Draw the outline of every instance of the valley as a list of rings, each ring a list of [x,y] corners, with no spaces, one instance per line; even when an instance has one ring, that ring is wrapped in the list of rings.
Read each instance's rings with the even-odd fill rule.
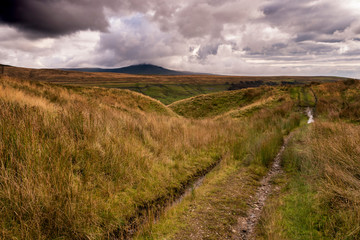
[[[332,77],[239,77],[208,75],[163,76],[110,73],[76,72],[59,70],[27,69],[4,66],[0,76],[0,161],[0,238],[7,239],[252,239],[344,239],[358,239],[360,235],[358,194],[360,190],[360,150],[358,146],[360,114],[360,84],[358,80]],[[248,217],[256,214],[256,222]]]
[[[166,0],[0,0],[0,240],[360,240],[360,0],[305,0],[299,1],[267,0]]]
[[[295,85],[308,84],[312,82],[335,82],[341,80],[345,80],[347,78],[326,76],[309,77],[305,76],[270,76],[266,77],[256,76],[239,76],[207,75],[202,74],[194,75],[161,75],[157,74],[157,68],[154,69],[152,75],[105,72],[92,72],[68,71],[57,69],[36,69],[22,68],[4,65],[0,65],[2,75],[15,78],[39,81],[70,86],[79,86],[126,89],[138,92],[156,99],[167,105],[176,101],[192,97],[197,95],[217,92],[262,86],[287,85]]]

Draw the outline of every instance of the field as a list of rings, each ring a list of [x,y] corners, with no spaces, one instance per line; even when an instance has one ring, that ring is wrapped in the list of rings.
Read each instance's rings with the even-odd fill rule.
[[[360,239],[359,215],[360,169],[359,129],[360,113],[360,85],[359,81],[334,78],[268,77],[269,81],[277,83],[235,90],[239,81],[264,81],[256,77],[197,76],[142,76],[68,72],[57,70],[14,69],[5,66],[0,77],[0,239],[227,239],[240,236],[236,226],[241,218],[246,216],[261,179],[266,175],[286,136],[292,134],[282,159],[283,172],[272,181],[274,189],[267,201],[256,229],[257,239]],[[200,177],[204,177],[202,184],[185,196],[182,201],[175,201]],[[315,110],[315,123],[307,124],[306,108]],[[302,84],[278,84],[279,80],[302,82]],[[222,91],[224,86],[232,87],[234,91]],[[156,96],[157,100],[148,96]]]
[[[359,173],[360,169],[359,133],[359,101],[360,85],[358,81],[347,81],[337,83],[314,85],[309,88],[290,87],[289,94],[297,109],[302,109],[306,105],[316,107],[316,122],[309,125],[301,121],[294,130],[290,142],[285,150],[282,162],[284,172],[273,180],[273,192],[267,201],[256,230],[256,239],[360,239],[360,215],[358,198],[360,189]],[[222,166],[207,177],[207,182],[178,206],[167,213],[163,220],[149,227],[138,239],[230,239],[239,236],[236,228],[239,218],[246,216],[251,196],[255,194],[255,190],[259,185],[258,181],[263,175],[259,169],[247,168],[244,163],[239,167],[235,165]],[[249,115],[241,115],[242,120]],[[244,143],[241,148],[245,148]]]
[[[168,104],[197,95],[224,91],[228,90],[230,84],[199,84],[195,85],[191,84],[149,84],[141,83],[131,84],[127,84],[109,85],[97,85],[100,87],[112,88],[127,89],[138,92],[156,99],[160,101],[165,104]]]
[[[319,99],[318,108],[319,121],[310,127],[297,132],[293,142],[286,152],[283,162],[286,173],[277,180],[281,187],[278,193],[271,198],[265,212],[259,232],[261,239],[360,239],[360,227],[359,223],[360,217],[359,198],[360,182],[359,175],[360,171],[359,126],[359,110],[358,110],[360,86],[358,82],[348,81],[341,84],[327,84],[313,87]]]
[[[165,104],[169,104],[179,100],[202,94],[260,86],[265,85],[279,85],[283,84],[290,85],[294,85],[305,84],[313,82],[332,82],[346,79],[335,77],[306,77],[298,76],[294,77],[288,76],[251,77],[237,76],[203,75],[162,76],[160,75],[137,75],[113,73],[98,73],[84,72],[68,71],[48,69],[32,69],[22,68],[0,65],[0,71],[3,75],[16,78],[54,83],[64,85],[74,85],[79,86],[111,88],[127,89],[142,93],[158,100]]]

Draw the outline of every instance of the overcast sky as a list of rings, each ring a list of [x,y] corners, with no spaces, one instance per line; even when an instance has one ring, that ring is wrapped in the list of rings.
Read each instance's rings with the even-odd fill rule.
[[[178,70],[241,75],[334,75],[360,78],[360,0],[101,0],[0,0],[0,63],[25,67],[48,68],[79,67],[119,67],[141,63],[151,63]]]

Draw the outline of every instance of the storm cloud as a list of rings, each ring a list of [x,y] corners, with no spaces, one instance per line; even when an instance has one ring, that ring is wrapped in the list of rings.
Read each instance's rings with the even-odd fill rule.
[[[298,1],[286,0],[274,0],[262,7],[265,16],[261,19],[263,21],[292,33],[296,35],[295,41],[300,42],[310,40],[318,40],[318,38],[325,36],[331,36],[337,33],[342,32],[346,29],[351,26],[352,23],[359,20],[359,13],[350,11],[347,9],[342,7],[346,1],[325,1],[303,0]]]
[[[355,0],[170,0],[26,0],[3,0],[0,4],[0,46],[1,58],[8,64],[36,67],[118,67],[126,65],[146,62],[182,70],[232,74],[258,75],[283,74],[307,75],[312,74],[345,74],[349,76],[359,76],[360,40],[360,2]]]
[[[4,0],[1,2],[0,13],[0,21],[5,24],[16,27],[26,32],[31,37],[46,37],[50,36],[54,37],[73,33],[82,30],[92,30],[105,31],[108,26],[108,22],[104,13],[104,7],[101,1],[78,0],[74,1],[70,0],[63,0],[59,1],[53,0]]]

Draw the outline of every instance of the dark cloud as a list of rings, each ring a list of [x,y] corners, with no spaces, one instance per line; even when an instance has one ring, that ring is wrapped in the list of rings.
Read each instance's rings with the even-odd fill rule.
[[[342,38],[331,35],[324,34],[320,34],[316,32],[308,32],[306,33],[299,33],[294,40],[296,42],[313,41],[321,43],[336,43],[343,42],[344,40],[344,38]]]
[[[197,57],[200,59],[204,59],[209,55],[217,55],[219,46],[223,43],[219,42],[213,42],[215,43],[210,43],[202,45],[199,49],[197,53]]]
[[[354,49],[356,50],[349,51],[345,53],[345,55],[350,56],[360,56],[360,49]],[[359,61],[360,59],[358,58],[357,60]]]
[[[307,32],[305,33],[299,33],[294,40],[296,42],[304,42],[302,41],[312,40],[316,39],[317,35],[317,34],[312,32],[312,33]]]
[[[160,13],[167,12],[166,18],[162,18],[157,16],[153,19],[160,25],[161,29],[168,31],[175,30],[187,39],[196,38],[210,37],[213,39],[222,39],[222,32],[226,24],[240,24],[254,17],[256,13],[260,13],[257,6],[260,6],[261,0],[189,0],[187,1],[181,1],[183,4],[176,5],[176,3],[174,8],[166,7],[167,11],[162,11],[163,7],[157,7],[156,12]]]
[[[84,30],[89,30],[105,32],[108,30],[110,17],[122,17],[134,13],[145,13],[152,10],[154,13],[153,19],[156,21],[168,21],[174,12],[181,6],[176,3],[163,0],[1,0],[0,5],[0,24],[5,24],[16,28],[22,31],[30,38],[57,37],[70,34]]]
[[[319,56],[336,55],[336,53],[339,49],[337,47],[329,45],[325,43],[323,44],[315,42],[304,42],[296,43],[292,42],[287,44],[281,43],[272,44],[271,46],[264,47],[259,51],[255,51],[250,48],[243,49],[247,52],[247,56],[266,59],[277,60],[281,60],[282,61],[286,59],[288,60],[293,59],[302,60],[306,59],[310,56]]]
[[[100,57],[96,59],[97,64],[103,65],[109,67],[119,66],[128,64],[150,62],[160,58],[176,55],[177,51],[183,50],[177,47],[177,42],[166,34],[160,31],[147,20],[142,14],[139,14],[116,22],[112,27],[108,33],[102,33],[96,51]]]
[[[349,15],[349,11],[338,6],[338,1],[331,2],[327,1],[305,0],[294,1],[292,0],[275,0],[267,4],[262,9],[264,14],[263,21],[286,31],[297,35],[294,41],[299,42],[309,40],[315,40],[320,35],[332,35],[337,32],[342,32],[358,19],[358,16],[354,13]]]
[[[36,38],[39,37],[56,37],[62,35],[70,34],[82,30],[91,30],[106,31],[108,24],[104,11],[104,2],[100,1],[82,0],[72,1],[74,0],[2,0],[0,4],[0,19],[1,23],[21,29],[30,37]]]
[[[333,52],[338,50],[337,47],[332,46],[327,44],[313,43],[302,43],[304,44],[300,44],[300,48],[301,48],[303,53],[305,54],[320,55],[327,55],[332,53]]]
[[[324,37],[320,37],[316,39],[318,42],[327,43],[339,43],[344,41],[344,40],[339,38],[335,38],[329,37],[331,38]]]
[[[15,63],[25,62],[29,66],[33,64],[43,65],[52,64],[57,68],[61,64],[68,66],[99,66],[114,67],[143,62],[158,63],[168,67],[190,69],[194,71],[216,71],[220,73],[253,73],[257,71],[271,73],[275,73],[279,70],[284,73],[296,68],[311,72],[311,64],[318,65],[318,71],[326,69],[325,63],[330,65],[329,69],[340,66],[333,64],[337,59],[341,59],[344,68],[349,66],[344,58],[349,59],[350,65],[358,60],[360,44],[360,4],[355,0],[201,0],[0,0],[0,57],[10,59]],[[223,72],[224,67],[230,72]],[[277,70],[271,70],[274,65]]]
[[[189,5],[187,8],[183,9],[177,18],[177,22],[176,23],[180,33],[186,38],[203,37],[208,35],[217,36],[221,29],[221,25],[216,23],[213,15],[209,13],[210,7],[206,4],[196,4],[194,5]]]

